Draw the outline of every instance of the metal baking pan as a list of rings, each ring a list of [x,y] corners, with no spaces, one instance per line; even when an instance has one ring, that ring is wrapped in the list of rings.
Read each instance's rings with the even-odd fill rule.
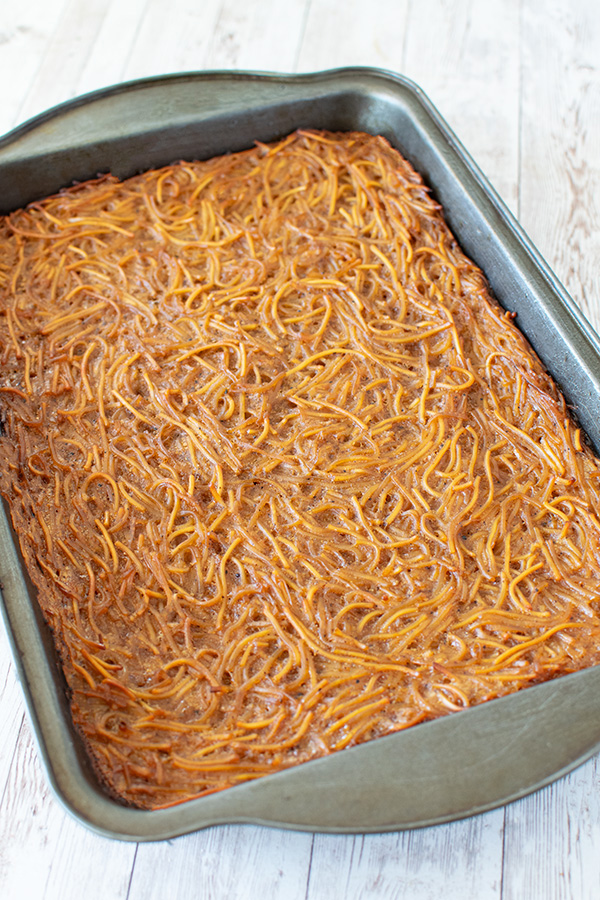
[[[228,72],[191,73],[132,82],[78,98],[36,118],[0,139],[0,212],[7,212],[74,182],[108,171],[122,177],[182,158],[205,158],[283,136],[299,127],[366,131],[383,135],[409,159],[432,189],[462,247],[484,271],[499,302],[518,315],[517,322],[560,387],[595,447],[600,449],[600,358],[598,338],[433,106],[414,84],[399,76],[372,69],[354,68],[297,76]],[[48,629],[42,619],[6,513],[0,509],[0,575],[5,620],[37,739],[54,790],[69,811],[97,832],[120,839],[161,840],[217,823],[250,822],[304,830],[336,832],[376,832],[435,824],[481,812],[519,798],[565,774],[600,749],[600,667],[589,669],[303,765],[164,810],[142,811],[126,807],[111,799],[100,786],[70,717],[65,685]]]

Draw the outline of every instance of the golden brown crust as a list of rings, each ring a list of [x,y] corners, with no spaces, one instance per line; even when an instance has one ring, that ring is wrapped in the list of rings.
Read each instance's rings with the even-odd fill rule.
[[[483,275],[461,252],[417,174],[383,139],[365,135],[298,132],[277,144],[205,162],[176,164],[120,183],[111,177],[87,183],[8,216],[0,224],[1,482],[45,616],[58,637],[76,720],[109,787],[127,802],[151,808],[222,788],[598,662],[599,466],[567,414],[564,401],[509,316],[490,298]]]

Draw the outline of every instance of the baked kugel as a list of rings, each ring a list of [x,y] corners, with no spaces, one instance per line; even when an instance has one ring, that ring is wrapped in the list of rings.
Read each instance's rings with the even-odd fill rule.
[[[74,187],[3,218],[0,223],[0,342],[1,486],[68,681],[73,717],[108,792],[132,805],[154,809],[246,781],[599,662],[600,466],[570,417],[564,400],[511,318],[491,297],[482,272],[462,253],[418,175],[384,139],[359,133],[296,132],[278,143],[202,162],[183,162],[127,179],[104,177]]]

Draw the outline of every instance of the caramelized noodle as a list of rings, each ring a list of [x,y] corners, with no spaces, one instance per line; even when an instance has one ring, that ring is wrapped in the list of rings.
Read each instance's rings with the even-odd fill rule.
[[[110,176],[75,187],[6,217],[0,222],[1,482],[45,616],[54,632],[72,695],[73,716],[109,789],[128,803],[151,808],[210,792],[487,700],[598,662],[599,465],[569,417],[564,401],[511,319],[490,297],[483,275],[461,252],[419,177],[381,137],[299,132],[276,144],[200,163],[180,163],[120,182]]]

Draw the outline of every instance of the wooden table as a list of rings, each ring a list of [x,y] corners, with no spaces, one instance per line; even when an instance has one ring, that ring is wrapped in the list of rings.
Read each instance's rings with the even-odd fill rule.
[[[345,0],[27,0],[0,0],[0,134],[40,111],[80,93],[123,80],[160,73],[211,68],[306,71],[356,64],[387,68],[410,76],[427,92],[597,328],[600,322],[600,15],[597,0]],[[177,900],[269,897],[273,900],[379,898],[504,900],[600,897],[600,778],[598,756],[554,785],[510,806],[454,824],[404,833],[368,836],[316,836],[249,826],[217,827],[169,842],[137,845],[110,841],[96,836],[70,818],[51,795],[32,740],[4,631],[0,635],[0,892],[2,900],[81,900]]]

